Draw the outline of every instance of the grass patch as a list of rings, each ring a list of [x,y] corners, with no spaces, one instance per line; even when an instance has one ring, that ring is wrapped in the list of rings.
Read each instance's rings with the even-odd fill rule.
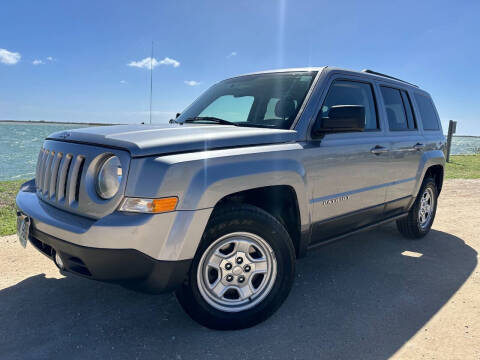
[[[450,179],[458,178],[467,179],[480,179],[480,154],[475,155],[458,155],[450,156],[450,162],[446,164],[445,174],[445,178]]]
[[[19,189],[21,184],[25,182],[25,180],[17,180],[13,181],[0,181],[0,236],[10,235],[16,233],[16,221],[15,198],[17,193]]]

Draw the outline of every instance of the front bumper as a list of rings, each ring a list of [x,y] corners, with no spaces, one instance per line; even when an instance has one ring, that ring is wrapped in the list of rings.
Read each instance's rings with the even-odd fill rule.
[[[173,290],[181,284],[189,269],[191,260],[173,261],[164,261],[156,260],[136,250],[130,249],[104,249],[79,246],[54,237],[38,230],[33,227],[30,232],[29,241],[35,248],[53,260],[55,254],[60,255],[66,271],[91,279],[116,283],[144,291],[159,293]]]
[[[31,219],[33,228],[41,232],[63,240],[79,246],[107,249],[134,249],[156,260],[173,261],[185,260],[193,258],[212,210],[211,208],[191,211],[175,211],[167,213],[157,214],[129,213],[117,211],[97,220],[84,217],[61,210],[40,200],[34,191],[20,191],[16,199],[17,209]]]
[[[179,285],[186,275],[197,248],[212,209],[205,209],[193,211],[177,211],[160,214],[146,214],[115,212],[98,220],[87,218],[58,209],[40,200],[33,189],[26,187],[18,193],[16,200],[18,212],[29,217],[31,224],[29,242],[44,254],[52,258],[58,252],[68,271],[88,278],[125,284],[145,290],[156,292],[168,291]]]

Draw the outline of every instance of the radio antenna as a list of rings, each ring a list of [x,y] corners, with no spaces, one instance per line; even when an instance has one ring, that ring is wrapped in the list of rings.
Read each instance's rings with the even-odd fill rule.
[[[152,123],[152,103],[153,85],[153,64],[154,48],[154,44],[152,40],[151,52],[150,63],[150,116],[149,121],[151,125]]]

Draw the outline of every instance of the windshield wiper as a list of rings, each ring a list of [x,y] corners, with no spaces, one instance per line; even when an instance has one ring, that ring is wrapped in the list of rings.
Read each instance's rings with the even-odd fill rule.
[[[206,116],[207,117],[197,117],[189,118],[184,121],[184,123],[189,123],[205,121],[210,121],[218,124],[229,125],[237,126],[237,124],[233,122],[219,118]]]

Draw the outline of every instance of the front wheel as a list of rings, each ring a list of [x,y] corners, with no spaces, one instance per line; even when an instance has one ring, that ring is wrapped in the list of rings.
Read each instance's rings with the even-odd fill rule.
[[[286,298],[292,286],[294,275],[295,252],[290,238],[286,230],[273,216],[258,208],[248,205],[241,205],[215,211],[204,234],[187,279],[175,294],[183,308],[194,320],[207,327],[215,329],[237,329],[250,327],[264,320],[274,313]]]
[[[424,181],[417,197],[407,216],[397,221],[397,227],[401,234],[412,239],[418,239],[424,237],[430,230],[433,223],[436,212],[437,204],[438,192],[434,178],[427,177]]]

